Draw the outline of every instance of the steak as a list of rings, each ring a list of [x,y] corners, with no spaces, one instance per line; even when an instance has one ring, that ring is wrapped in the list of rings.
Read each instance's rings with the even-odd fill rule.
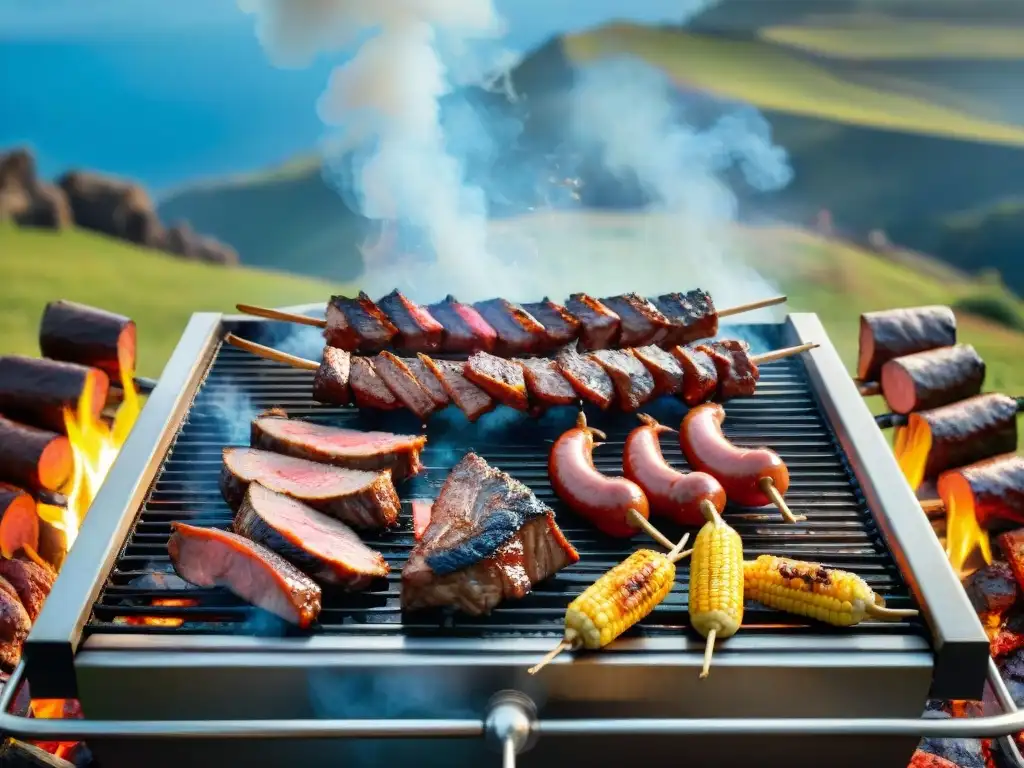
[[[251,447],[344,468],[371,471],[390,470],[394,481],[401,481],[418,473],[422,468],[420,455],[428,439],[423,435],[405,435],[372,431],[368,432],[318,424],[297,419],[290,419],[282,412],[269,412],[253,420],[251,430]]]
[[[0,668],[11,672],[20,661],[24,644],[31,630],[32,621],[28,615],[25,608],[18,598],[6,591],[0,591]]]
[[[629,350],[598,350],[587,355],[599,364],[610,377],[616,390],[620,408],[625,411],[635,411],[653,397],[655,389],[654,379],[643,364]]]
[[[463,371],[465,377],[499,402],[517,410],[524,411],[529,407],[523,370],[516,362],[497,357],[486,352],[477,352],[466,361]]]
[[[429,311],[411,300],[396,289],[376,303],[397,330],[395,344],[405,350],[413,352],[430,352],[439,350],[441,347],[444,329],[440,323],[432,317]]]
[[[436,360],[421,354],[420,358],[424,365],[436,375],[450,398],[465,415],[470,422],[474,422],[482,415],[494,409],[496,405],[495,400],[483,390],[466,378],[463,373],[464,367],[463,363],[445,360]]]
[[[399,502],[390,474],[387,470],[375,472],[342,468],[256,449],[224,448],[220,485],[223,496],[232,509],[237,511],[242,503],[248,484],[257,481],[269,489],[289,496],[354,527],[367,529],[395,526],[398,520]]]
[[[602,409],[607,409],[613,401],[615,390],[612,380],[602,367],[588,356],[580,355],[574,344],[562,349],[556,356],[555,361],[560,371],[580,397],[596,405]]]
[[[337,347],[351,352],[358,350],[375,352],[388,347],[399,331],[381,310],[363,291],[355,298],[340,296],[332,296],[326,310],[327,327],[324,332],[325,339],[328,346]]]
[[[543,326],[523,308],[502,298],[478,302],[473,306],[484,319],[497,333],[497,342],[494,350],[496,354],[508,356],[535,353],[545,346],[547,336]]]
[[[672,325],[662,312],[651,302],[635,293],[628,293],[622,295],[601,299],[601,303],[620,318],[618,344],[623,347],[643,346],[662,342],[668,335]]]
[[[634,348],[632,352],[653,377],[656,395],[678,395],[683,392],[684,378],[684,372],[678,361],[668,352],[658,346],[650,345],[650,346]]]
[[[545,348],[551,349],[561,347],[575,340],[579,336],[581,325],[580,321],[575,317],[563,306],[556,303],[545,297],[541,302],[524,304],[523,308],[543,326],[546,338]]]
[[[589,350],[603,349],[614,345],[619,335],[620,321],[618,316],[601,302],[586,294],[579,293],[571,295],[566,305],[566,309],[580,322],[581,328],[579,338],[582,348]]]
[[[412,358],[402,358],[403,362],[411,372],[416,380],[428,393],[437,409],[442,409],[449,405],[451,400],[439,378],[423,361],[419,356]]]
[[[320,613],[322,595],[320,587],[280,556],[260,545],[236,534],[213,528],[203,528],[172,521],[172,534],[167,545],[170,558],[177,575],[198,587],[225,587],[242,599],[303,628],[310,626]]]
[[[433,505],[429,524],[421,540],[414,547],[402,572],[402,604],[406,610],[450,605],[472,615],[487,614],[504,599],[524,597],[538,583],[579,559],[579,555],[557,526],[553,512],[524,485],[507,474],[492,467],[478,455],[469,452],[452,470]]]
[[[436,406],[433,399],[427,390],[422,386],[402,359],[387,351],[382,351],[374,360],[374,366],[379,377],[406,408],[413,412],[419,419],[424,420],[435,410]]]
[[[717,390],[718,382],[716,367],[711,357],[704,351],[684,346],[677,346],[670,350],[684,372],[683,399],[686,404],[692,407],[709,401],[714,397]]]
[[[364,357],[352,357],[351,362],[351,368],[349,381],[355,404],[362,408],[382,410],[391,410],[399,408],[399,401],[378,374],[373,363],[372,359]]]
[[[55,580],[55,574],[50,570],[30,561],[18,558],[12,559],[0,558],[0,576],[8,582],[14,589],[29,618],[33,622],[37,619],[42,607],[52,588]]]
[[[354,590],[364,588],[374,580],[387,575],[389,568],[382,555],[364,545],[356,533],[346,525],[290,497],[274,492],[255,482],[250,485],[233,523],[234,531],[280,555],[316,580]]]
[[[575,404],[578,399],[575,391],[570,383],[562,374],[554,360],[547,358],[537,358],[519,359],[515,361],[521,366],[529,395],[531,400],[538,404],[555,406]]]
[[[493,350],[497,339],[497,333],[473,307],[459,302],[450,294],[442,301],[428,307],[428,311],[444,328],[442,347],[446,352],[474,352],[479,350],[488,351]]]
[[[691,343],[698,340],[714,337],[718,332],[718,316],[711,295],[702,290],[696,289],[683,294],[678,292],[661,295],[653,301],[670,323],[670,328],[666,337],[662,343],[667,347]]]
[[[718,381],[717,390],[717,399],[724,401],[737,397],[754,395],[759,375],[758,368],[749,355],[749,345],[745,342],[734,340],[724,340],[697,346],[696,349],[705,353],[710,357],[715,367]]]
[[[351,399],[350,383],[352,363],[350,353],[337,347],[326,346],[323,351],[323,356],[319,367],[314,376],[312,391],[312,398],[321,403],[333,405],[347,405]]]

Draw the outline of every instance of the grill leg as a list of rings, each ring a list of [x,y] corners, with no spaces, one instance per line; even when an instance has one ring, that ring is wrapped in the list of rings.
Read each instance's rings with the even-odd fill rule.
[[[485,734],[492,743],[499,745],[503,755],[503,768],[515,768],[517,754],[530,748],[534,742],[533,725],[536,719],[536,707],[530,698],[516,691],[503,691],[495,695],[491,700],[485,723]]]

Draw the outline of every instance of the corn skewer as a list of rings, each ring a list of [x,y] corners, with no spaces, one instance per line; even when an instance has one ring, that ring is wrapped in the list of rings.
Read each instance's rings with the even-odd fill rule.
[[[528,674],[534,675],[564,651],[584,648],[594,650],[604,647],[653,611],[670,592],[674,584],[676,572],[675,563],[691,552],[682,550],[690,535],[686,534],[666,555],[647,549],[640,549],[603,575],[568,606],[566,613],[564,639],[537,664],[528,670]]]
[[[691,624],[706,640],[703,666],[699,678],[704,680],[709,674],[716,639],[732,637],[741,626],[743,615],[744,587],[742,542],[739,534],[724,521],[709,500],[701,502],[701,510],[706,522],[696,536],[690,568],[689,595],[689,611]]]
[[[890,622],[917,616],[919,612],[913,609],[893,609],[885,607],[883,599],[858,575],[812,563],[767,555],[763,555],[754,560],[742,563],[746,596],[768,607],[817,620],[836,626],[854,626],[868,617]]]

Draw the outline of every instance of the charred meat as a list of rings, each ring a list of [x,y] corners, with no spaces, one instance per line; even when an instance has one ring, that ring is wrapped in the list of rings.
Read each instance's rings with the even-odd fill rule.
[[[515,361],[521,366],[530,400],[536,404],[547,406],[569,405],[577,402],[578,398],[571,384],[562,374],[555,361],[550,358],[536,358],[520,359]]]
[[[444,328],[442,347],[444,351],[452,353],[471,353],[477,351],[492,351],[497,341],[497,333],[473,307],[459,302],[450,294],[442,301],[428,307],[428,311]]]
[[[463,373],[464,367],[463,363],[445,360],[436,360],[421,354],[420,358],[424,365],[436,375],[450,398],[465,415],[470,422],[474,422],[482,415],[496,408],[496,402],[489,394],[466,378]]]
[[[397,330],[395,341],[396,345],[405,350],[413,352],[434,352],[441,348],[443,337],[443,327],[430,313],[427,309],[417,304],[396,289],[378,301],[377,305]]]
[[[714,364],[718,381],[716,395],[718,400],[723,401],[737,397],[754,395],[760,372],[749,354],[749,345],[744,342],[735,340],[724,340],[697,346],[697,350],[708,355]]]
[[[611,378],[599,364],[588,356],[579,354],[574,343],[562,349],[556,356],[555,361],[560,371],[580,397],[596,405],[602,409],[606,409],[613,403],[615,388]]]
[[[679,346],[672,348],[671,352],[678,362],[684,373],[683,399],[686,404],[692,407],[710,401],[718,390],[718,383],[717,370],[714,362],[710,356],[699,348],[694,348],[683,346]]]
[[[450,404],[451,400],[438,376],[424,362],[421,355],[414,358],[402,358],[403,361],[417,381],[429,395],[433,401],[436,408],[441,409]]]
[[[619,407],[626,412],[634,411],[654,397],[655,383],[652,376],[641,362],[627,350],[598,350],[587,355],[600,365],[611,379],[617,393]]]
[[[384,381],[379,375],[371,358],[361,357],[352,357],[349,382],[355,403],[358,407],[363,408],[383,410],[393,410],[400,407],[399,401]]]
[[[359,351],[377,352],[389,346],[399,331],[380,309],[363,291],[355,298],[340,296],[332,296],[326,311],[327,327],[324,334],[327,345],[350,351]]]
[[[312,398],[318,402],[333,405],[347,405],[351,399],[350,380],[352,363],[350,353],[337,347],[326,346],[323,351],[323,356],[319,367],[314,376]]]
[[[494,350],[496,354],[508,356],[536,353],[544,349],[546,342],[545,328],[531,314],[521,307],[502,298],[498,298],[475,303],[474,307],[483,318],[497,332],[497,342]]]
[[[55,573],[35,563],[18,558],[12,559],[0,558],[0,576],[4,579],[13,587],[32,622],[36,620],[53,586],[55,579]]]
[[[463,371],[465,377],[499,402],[517,410],[525,411],[529,407],[523,370],[517,362],[504,359],[485,352],[477,352],[466,361]]]
[[[620,318],[600,301],[586,294],[578,293],[570,296],[565,308],[580,322],[580,332],[579,339],[581,348],[588,350],[602,349],[614,346],[619,336]]]
[[[387,351],[381,351],[374,360],[374,367],[379,377],[404,406],[416,415],[419,419],[424,420],[436,409],[436,404],[430,394],[418,381],[413,373],[402,359]]]
[[[719,318],[710,294],[699,289],[695,289],[684,294],[678,292],[661,295],[654,300],[655,304],[668,320],[671,326],[663,342],[666,347],[671,347],[713,337],[718,333]]]
[[[581,325],[580,321],[575,317],[563,306],[552,301],[546,297],[540,302],[524,304],[523,308],[543,326],[546,337],[545,347],[549,349],[561,347],[575,340],[579,334]]]
[[[653,377],[655,388],[655,395],[678,395],[682,393],[684,382],[684,372],[678,361],[667,351],[655,345],[635,348],[631,352],[644,366]]]
[[[620,318],[618,345],[622,347],[642,346],[661,343],[668,335],[672,325],[664,314],[649,300],[634,293],[601,299],[601,303]]]

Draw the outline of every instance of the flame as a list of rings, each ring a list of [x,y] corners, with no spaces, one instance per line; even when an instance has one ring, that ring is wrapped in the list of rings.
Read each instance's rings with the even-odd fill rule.
[[[94,416],[93,399],[95,395],[93,380],[88,379],[76,411],[65,410],[65,424],[74,459],[74,469],[67,493],[68,502],[58,526],[64,530],[70,548],[90,506],[139,415],[140,399],[134,384],[134,371],[122,369],[120,379],[125,397],[116,412],[112,424]]]
[[[184,623],[184,619],[175,617],[153,616],[145,616],[139,617],[132,616],[123,618],[123,623],[129,625],[135,625],[167,627],[179,627]],[[151,602],[151,606],[158,607],[193,607],[199,604],[196,600],[184,598],[154,598]]]
[[[941,475],[938,485],[938,491],[947,509],[946,530],[946,554],[951,564],[958,574],[962,575],[968,560],[977,549],[987,565],[992,563],[992,549],[988,533],[979,523],[975,508],[974,497],[969,484],[959,473],[954,471]]]
[[[912,489],[916,491],[922,484],[929,454],[932,447],[932,436],[930,428],[927,422],[915,414],[909,417],[907,427],[897,427],[894,438],[894,454],[901,471]]]
[[[40,719],[82,719],[82,711],[78,701],[71,699],[32,699],[30,705],[33,717]],[[55,742],[46,741],[32,743],[36,746],[62,759],[71,760],[71,754],[77,745],[77,742]]]

